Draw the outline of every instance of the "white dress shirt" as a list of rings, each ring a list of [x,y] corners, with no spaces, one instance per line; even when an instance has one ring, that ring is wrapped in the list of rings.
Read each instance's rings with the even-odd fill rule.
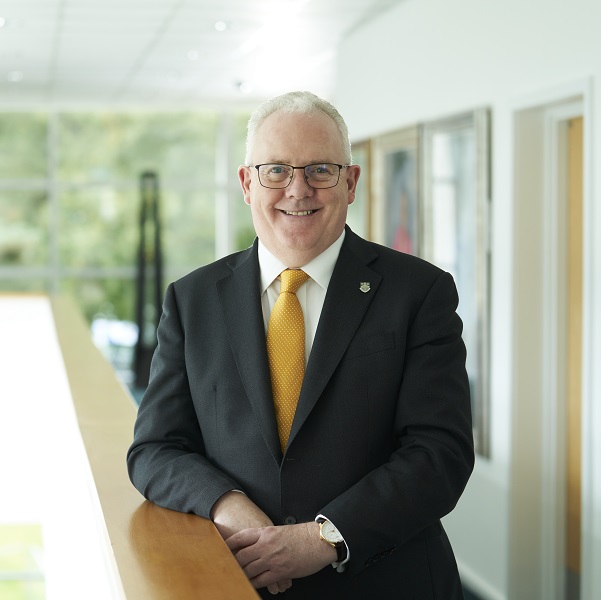
[[[329,283],[345,236],[345,230],[340,237],[320,255],[301,268],[310,278],[299,289],[296,294],[303,312],[305,324],[305,366],[307,365]],[[261,299],[265,331],[266,335],[272,309],[279,295],[281,286],[280,273],[288,267],[276,258],[259,240],[258,254],[261,277]]]

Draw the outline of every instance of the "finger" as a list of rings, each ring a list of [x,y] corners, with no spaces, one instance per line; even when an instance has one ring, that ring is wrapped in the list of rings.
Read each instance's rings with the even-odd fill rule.
[[[280,589],[279,590],[279,585],[276,583],[275,583],[267,586],[268,591],[273,595],[275,595],[279,593]]]
[[[240,565],[248,579],[251,580],[263,575],[269,572],[269,563],[260,557],[256,557],[244,563],[236,556],[239,565]],[[272,573],[269,580],[262,584],[262,587],[275,582]]]
[[[259,539],[260,533],[260,529],[246,529],[234,534],[225,540],[226,544],[231,551],[234,552],[238,549],[246,547],[255,543]]]
[[[254,577],[249,577],[247,576],[250,582],[253,586],[256,589],[273,587],[273,590],[277,588],[278,592],[280,591],[279,582],[275,580],[276,578],[275,574],[271,571],[267,570]],[[285,591],[286,587],[281,591]],[[285,579],[280,581],[286,581]]]
[[[292,581],[291,579],[287,579],[278,582],[277,585],[280,592],[284,592],[292,586]]]
[[[253,544],[249,546],[232,550],[233,555],[240,566],[245,572],[249,578],[259,574],[265,570],[266,557],[262,554],[261,549],[258,544]]]

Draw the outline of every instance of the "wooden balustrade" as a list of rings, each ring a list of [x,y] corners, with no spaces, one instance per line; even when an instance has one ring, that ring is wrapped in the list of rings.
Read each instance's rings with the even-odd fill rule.
[[[212,523],[198,516],[167,510],[146,501],[130,483],[126,469],[125,456],[132,439],[136,405],[118,380],[111,367],[91,341],[88,327],[69,298],[58,297],[50,301],[79,426],[86,451],[108,538],[107,551],[114,557],[115,575],[119,591],[126,600],[200,599],[215,600],[256,600],[258,596],[235,561]]]

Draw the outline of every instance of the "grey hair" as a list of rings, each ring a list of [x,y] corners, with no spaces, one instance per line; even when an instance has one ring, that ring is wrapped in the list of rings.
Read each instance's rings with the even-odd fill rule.
[[[259,128],[268,117],[274,113],[280,111],[291,114],[313,114],[320,111],[324,113],[334,121],[339,131],[344,153],[344,160],[346,164],[352,164],[352,154],[347,125],[337,109],[329,102],[308,91],[294,91],[270,99],[263,103],[252,113],[247,126],[246,151],[245,164],[250,165],[251,151]]]

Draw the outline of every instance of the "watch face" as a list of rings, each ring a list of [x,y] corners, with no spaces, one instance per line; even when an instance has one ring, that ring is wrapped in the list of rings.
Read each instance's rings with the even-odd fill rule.
[[[325,521],[322,526],[322,535],[329,543],[335,544],[343,542],[343,537],[335,526],[329,521]]]

